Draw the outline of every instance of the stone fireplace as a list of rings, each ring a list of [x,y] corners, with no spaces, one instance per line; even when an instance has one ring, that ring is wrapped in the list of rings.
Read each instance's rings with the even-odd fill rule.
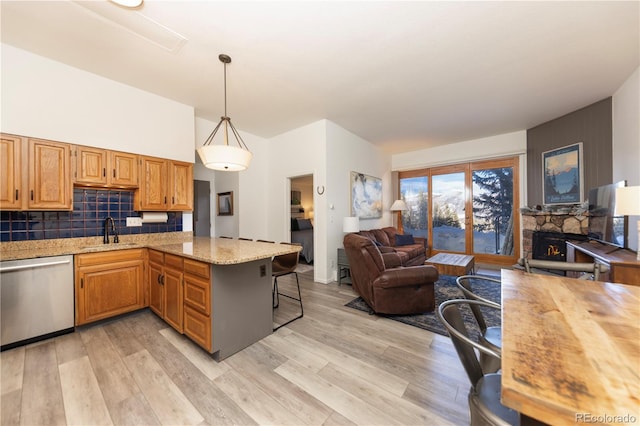
[[[529,259],[538,258],[564,261],[565,259],[562,253],[563,244],[560,240],[564,241],[568,239],[586,239],[588,228],[588,213],[580,211],[575,211],[568,209],[560,209],[557,211],[541,211],[525,208],[521,209],[522,219],[522,234],[523,250],[522,257]],[[536,247],[538,255],[534,257],[534,232],[537,235],[536,240],[544,247]],[[538,241],[545,241],[540,237],[547,237],[551,239],[541,243]],[[544,253],[548,253],[550,257],[545,257]],[[542,258],[538,253],[543,253]]]

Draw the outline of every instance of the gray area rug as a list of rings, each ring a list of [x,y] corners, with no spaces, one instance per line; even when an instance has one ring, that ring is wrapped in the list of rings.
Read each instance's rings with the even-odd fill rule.
[[[408,315],[380,315],[387,318],[427,330],[441,335],[448,336],[446,330],[436,315],[435,311],[420,314]],[[436,302],[436,309],[442,302],[452,299],[464,299],[462,291],[457,287],[455,280],[457,277],[446,275],[441,275],[434,286]],[[470,282],[475,293],[496,303],[500,303],[501,297],[501,290],[499,284],[481,279],[474,279]],[[461,311],[465,322],[472,338],[476,339],[479,332],[477,324],[470,309],[465,306]],[[482,308],[482,310],[487,326],[499,326],[501,321],[499,310]],[[371,310],[364,300],[360,296],[347,303],[345,306],[369,313]]]

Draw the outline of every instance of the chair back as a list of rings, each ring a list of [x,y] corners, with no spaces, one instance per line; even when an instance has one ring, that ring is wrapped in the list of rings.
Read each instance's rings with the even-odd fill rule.
[[[272,273],[275,274],[282,275],[294,272],[298,264],[299,260],[299,250],[294,253],[290,253],[281,255],[274,256],[272,263]],[[296,244],[281,242],[280,244],[297,245],[301,244]]]
[[[478,300],[453,299],[442,303],[438,308],[437,313],[439,319],[447,330],[461,362],[469,378],[473,387],[484,375],[478,358],[474,349],[500,359],[501,355],[497,352],[478,343],[471,339],[468,332],[460,311],[459,306],[465,305],[474,306],[484,306],[495,309],[499,309],[492,303],[488,303]]]
[[[517,262],[522,266],[524,266],[526,272],[531,273],[537,273],[536,268],[548,270],[553,270],[567,272],[582,272],[585,273],[578,278],[580,279],[591,279],[598,282],[601,273],[607,272],[606,266],[597,263],[573,262],[568,262],[522,258]]]
[[[456,283],[463,293],[466,298],[470,300],[479,300],[496,307],[500,308],[500,304],[480,296],[474,291],[471,282],[475,280],[481,280],[501,285],[501,281],[494,278],[475,275],[463,275],[456,278]],[[486,332],[487,325],[479,305],[471,304],[470,308],[475,318],[482,333]]]

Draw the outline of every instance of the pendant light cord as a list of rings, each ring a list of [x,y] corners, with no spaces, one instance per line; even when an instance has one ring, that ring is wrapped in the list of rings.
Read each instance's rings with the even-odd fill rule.
[[[227,64],[228,63],[224,62],[224,116],[227,117]]]

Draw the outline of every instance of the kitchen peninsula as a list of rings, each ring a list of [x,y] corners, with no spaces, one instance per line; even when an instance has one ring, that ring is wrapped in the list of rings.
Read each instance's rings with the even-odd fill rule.
[[[191,237],[190,233],[174,233],[170,235],[155,234],[122,236],[120,244],[102,244],[101,238],[80,238],[0,244],[1,260],[9,260],[75,254],[76,326],[79,312],[79,293],[86,299],[98,298],[107,293],[98,304],[114,299],[113,294],[127,281],[114,278],[105,283],[105,266],[92,278],[93,267],[88,256],[111,256],[145,250],[145,272],[138,292],[143,294],[141,301],[135,308],[148,307],[179,332],[184,334],[213,355],[214,359],[221,360],[271,334],[273,329],[272,314],[271,259],[275,256],[299,251],[301,247],[282,244],[202,237]],[[91,301],[82,299],[82,309],[90,310]],[[129,279],[124,271],[122,277]]]

